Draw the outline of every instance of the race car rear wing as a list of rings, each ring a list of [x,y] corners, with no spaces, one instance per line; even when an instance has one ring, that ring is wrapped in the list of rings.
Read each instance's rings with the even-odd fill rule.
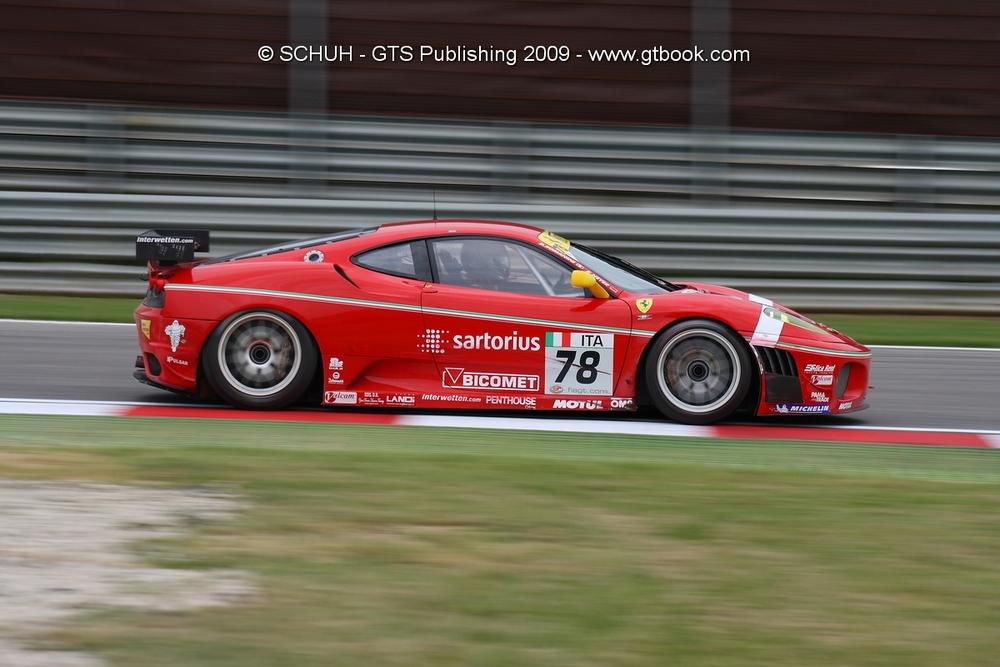
[[[206,230],[172,229],[160,229],[145,231],[136,238],[136,260],[156,261],[161,264],[168,264],[193,261],[195,252],[209,252],[209,240],[210,232]]]

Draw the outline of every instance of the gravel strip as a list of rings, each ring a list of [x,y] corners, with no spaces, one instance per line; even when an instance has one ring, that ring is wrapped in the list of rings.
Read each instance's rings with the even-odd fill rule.
[[[248,573],[229,570],[193,571],[149,566],[131,552],[136,540],[178,535],[188,520],[219,520],[229,518],[242,507],[237,501],[218,493],[201,490],[156,490],[114,485],[0,480],[0,667],[106,667],[104,660],[82,653],[31,650],[25,643],[33,634],[50,628],[69,617],[104,605],[144,610],[179,611],[226,604],[250,598],[256,590]]]

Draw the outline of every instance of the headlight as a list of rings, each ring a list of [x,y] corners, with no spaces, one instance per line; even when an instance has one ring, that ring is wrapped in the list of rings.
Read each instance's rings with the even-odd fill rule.
[[[774,319],[820,334],[826,334],[828,333],[819,327],[804,319],[777,308],[770,306],[765,306],[763,310],[764,314]]]

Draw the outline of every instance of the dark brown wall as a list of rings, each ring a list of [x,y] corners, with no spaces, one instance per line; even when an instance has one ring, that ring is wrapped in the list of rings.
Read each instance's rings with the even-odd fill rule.
[[[839,0],[835,2],[805,2],[801,0],[733,0],[733,42],[752,51],[753,67],[732,67],[732,124],[740,126],[826,130],[987,135],[1000,135],[1000,3],[993,0]]]
[[[575,57],[566,63],[520,63],[512,67],[497,63],[379,63],[358,57],[378,44],[494,46],[521,50],[524,45],[567,44],[572,50],[691,46],[692,0],[666,2],[493,0],[332,0],[327,3],[326,44],[353,46],[352,63],[296,65],[325,70],[328,111],[689,124],[692,68],[687,64],[603,64]],[[1000,106],[1000,2],[939,0],[847,0],[835,3],[812,0],[730,0],[731,48],[750,49],[752,62],[730,65],[730,119],[733,126],[788,129],[1000,135],[996,113]],[[293,65],[259,61],[257,48],[289,44],[289,1],[283,0],[0,0],[0,96],[266,109],[286,109]]]
[[[263,68],[255,56],[259,44],[287,40],[288,26],[286,2],[255,0],[0,0],[0,96],[167,104],[278,108],[286,103],[287,68]]]

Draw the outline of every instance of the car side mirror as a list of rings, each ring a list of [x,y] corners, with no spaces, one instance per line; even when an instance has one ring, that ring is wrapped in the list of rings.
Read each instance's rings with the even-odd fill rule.
[[[606,299],[611,295],[599,284],[594,276],[588,272],[580,270],[574,270],[571,275],[571,283],[573,286],[587,288],[595,298]]]

